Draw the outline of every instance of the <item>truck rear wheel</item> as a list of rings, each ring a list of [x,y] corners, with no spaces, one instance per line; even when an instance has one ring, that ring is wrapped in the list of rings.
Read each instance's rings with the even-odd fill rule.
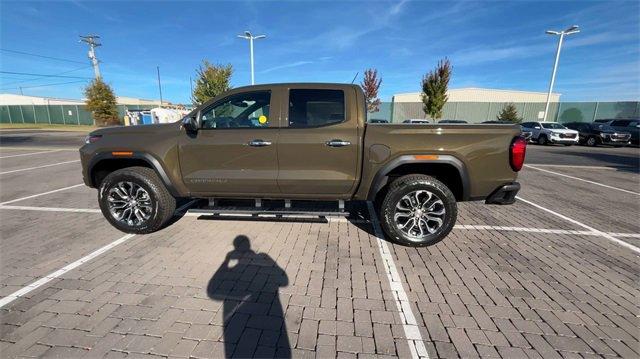
[[[144,234],[151,233],[160,229],[174,214],[176,203],[175,199],[168,191],[153,169],[142,167],[128,167],[110,173],[102,182],[99,189],[99,203],[102,213],[111,224],[119,230],[127,233]]]
[[[455,224],[457,216],[457,204],[453,194],[445,184],[430,176],[416,174],[403,176],[392,183],[382,203],[380,210],[380,218],[383,229],[390,239],[400,244],[411,246],[426,246],[434,244],[446,237]]]

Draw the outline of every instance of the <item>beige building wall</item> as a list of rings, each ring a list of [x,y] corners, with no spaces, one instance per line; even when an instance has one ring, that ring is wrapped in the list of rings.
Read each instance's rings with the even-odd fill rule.
[[[448,102],[497,102],[532,103],[546,102],[547,93],[510,90],[475,88],[462,88],[458,89],[450,89],[448,92]],[[421,102],[421,93],[417,92],[413,93],[405,93],[395,94],[392,101],[404,103],[409,102]],[[559,102],[560,94],[556,93],[552,93],[550,102]]]

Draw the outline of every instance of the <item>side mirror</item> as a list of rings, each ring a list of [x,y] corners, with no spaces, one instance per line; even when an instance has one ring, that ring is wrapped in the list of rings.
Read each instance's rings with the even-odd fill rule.
[[[197,117],[185,117],[182,122],[182,126],[187,132],[194,133],[198,131],[198,124],[196,118]]]

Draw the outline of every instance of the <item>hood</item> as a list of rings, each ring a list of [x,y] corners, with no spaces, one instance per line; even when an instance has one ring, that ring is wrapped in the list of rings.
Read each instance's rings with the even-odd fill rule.
[[[179,122],[175,123],[155,124],[142,125],[128,126],[115,126],[102,128],[92,131],[89,135],[99,135],[103,136],[107,135],[126,134],[144,134],[176,130],[180,128],[180,123]]]

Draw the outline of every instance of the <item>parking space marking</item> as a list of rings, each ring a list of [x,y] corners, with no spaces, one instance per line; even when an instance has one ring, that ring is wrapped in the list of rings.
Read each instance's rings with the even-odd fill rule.
[[[0,151],[5,150],[26,150],[45,151],[54,149],[58,151],[78,151],[79,147],[60,147],[56,146],[48,147],[42,147],[20,146],[15,146],[11,147],[3,146],[5,147],[0,146]]]
[[[564,174],[548,170],[525,164],[525,167],[544,172],[564,177],[584,182],[592,184],[611,189],[623,192],[640,196],[640,193],[619,188],[607,185],[597,182],[584,179],[577,177]]]
[[[41,154],[57,152],[62,151],[60,150],[51,150],[47,151],[41,151],[29,153],[17,154],[15,155],[1,156],[0,159],[10,158],[17,157],[27,156]]]
[[[374,208],[371,202],[367,202],[368,209],[373,227],[379,250],[386,270],[385,271],[392,291],[394,295],[396,306],[400,314],[402,325],[412,358],[430,358],[425,346],[415,317],[411,309],[409,300],[404,288],[399,274],[381,228]]]
[[[537,164],[525,164],[525,166],[546,167],[572,168],[585,169],[595,169],[614,170],[626,168],[630,168],[629,167],[619,166],[600,166],[578,165],[567,165],[545,164],[539,164],[535,163]]]
[[[569,234],[593,236],[599,236],[601,233],[590,231],[571,230],[559,229],[536,228],[522,227],[496,226],[489,225],[455,225],[453,229],[472,230],[489,230],[504,231],[527,232],[537,233],[558,234]],[[612,236],[617,237],[640,238],[640,234],[636,233],[619,233],[603,232]]]
[[[108,244],[81,258],[67,265],[62,268],[43,277],[21,289],[1,299],[0,300],[0,309],[6,305],[40,287],[87,262],[113,248],[118,245],[123,243],[136,235],[133,234],[128,234]]]
[[[100,209],[73,208],[46,207],[25,206],[0,205],[0,209],[8,209],[29,211],[33,211],[56,212],[62,212],[83,213],[101,213]]]
[[[79,162],[81,161],[79,160],[74,160],[70,161],[67,161],[50,164],[32,167],[14,170],[2,172],[0,172],[0,175],[13,173],[27,171],[38,169],[55,166],[72,163]]]
[[[84,186],[84,182],[80,184],[74,185],[58,189],[45,192],[37,194],[19,198],[13,200],[7,201],[0,203],[0,206],[9,204],[24,200],[33,198],[58,192],[63,191],[81,186]]]
[[[598,230],[594,228],[559,213],[547,208],[525,199],[519,196],[516,196],[517,199],[535,207],[549,213],[554,215],[567,221],[582,227],[602,237],[622,246],[632,250],[638,254],[640,254],[640,248],[635,246],[631,244],[616,238],[610,234]]]

